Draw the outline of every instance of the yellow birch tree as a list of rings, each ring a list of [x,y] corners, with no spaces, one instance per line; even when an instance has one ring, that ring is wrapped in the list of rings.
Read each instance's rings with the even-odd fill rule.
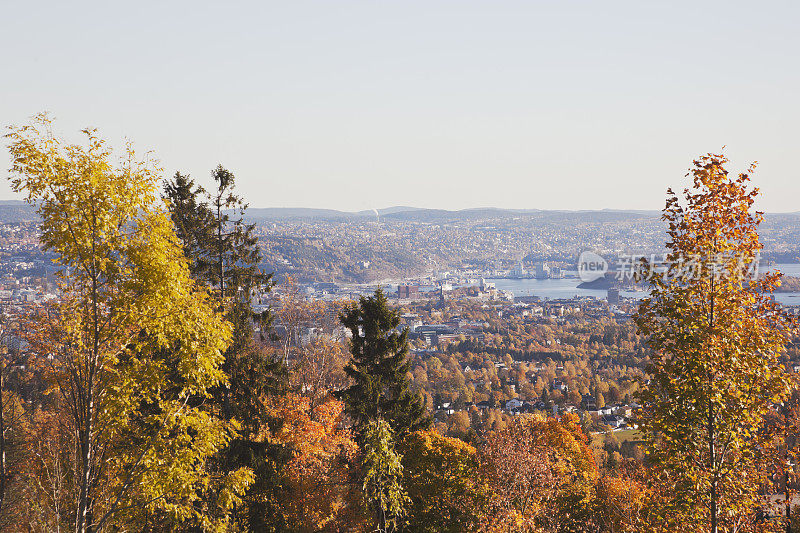
[[[221,420],[202,406],[212,387],[226,384],[227,376],[219,369],[232,331],[201,288],[192,281],[184,254],[163,204],[156,195],[159,169],[150,158],[139,159],[129,144],[118,163],[104,141],[92,130],[84,130],[85,145],[64,144],[53,134],[49,118],[42,113],[25,126],[9,128],[13,189],[37,207],[41,220],[41,241],[45,249],[54,252],[63,268],[60,281],[61,297],[37,323],[31,342],[40,359],[48,365],[53,386],[63,398],[76,439],[76,506],[71,512],[76,533],[143,528],[142,521],[169,528],[169,524],[192,523],[206,530],[225,530],[227,515],[208,510],[208,504],[199,500],[198,493],[212,484],[218,484],[215,506],[230,510],[253,477],[249,469],[240,469],[219,480],[210,478],[205,463],[235,435],[238,424]]]

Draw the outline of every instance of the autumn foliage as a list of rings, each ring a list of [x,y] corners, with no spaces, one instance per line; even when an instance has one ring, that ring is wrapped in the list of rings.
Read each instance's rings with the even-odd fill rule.
[[[483,518],[482,529],[486,531],[522,531],[557,530],[584,519],[598,478],[598,468],[575,416],[567,415],[558,420],[529,417],[515,419],[508,427],[497,432],[489,438],[479,455],[480,470],[491,491],[489,510]]]
[[[634,318],[638,332],[604,323],[579,338],[578,325],[562,338],[565,343],[594,345],[601,360],[615,344],[634,350],[651,365],[621,386],[605,383],[583,362],[565,359],[556,384],[555,361],[549,358],[531,377],[511,356],[536,352],[522,322],[504,332],[487,322],[485,352],[499,361],[470,358],[470,370],[455,355],[477,345],[472,339],[412,355],[400,314],[382,291],[350,303],[309,302],[289,278],[274,309],[256,311],[254,302],[273,286],[271,276],[261,271],[256,227],[244,221],[245,202],[233,193],[233,174],[220,166],[213,173],[219,188],[211,198],[180,173],[166,188],[168,201],[158,197],[160,168],[127,145],[120,163],[94,130],[86,130],[84,145],[67,145],[55,136],[45,114],[9,132],[13,188],[39,209],[42,246],[61,263],[59,300],[33,307],[13,321],[19,345],[12,350],[5,320],[0,330],[0,531],[188,531],[510,533],[769,532],[793,522],[767,516],[764,493],[780,488],[785,496],[796,486],[800,439],[800,397],[787,369],[786,344],[794,338],[796,324],[769,296],[780,283],[780,273],[752,276],[762,246],[757,231],[763,215],[751,211],[758,191],[749,187],[750,172],[729,176],[724,156],[710,154],[695,161],[683,199],[670,192],[663,217],[668,233],[666,268],[642,264],[652,289]],[[577,404],[590,392],[598,407],[638,394],[643,404],[629,422],[637,424],[635,451],[623,459],[615,432],[598,416],[553,410],[554,417],[500,410],[508,395],[532,398],[549,409],[567,401]],[[561,379],[587,373],[581,390],[570,390]],[[536,343],[550,342],[555,324],[543,325]],[[440,391],[425,390],[429,381],[443,383]]]
[[[271,442],[289,451],[286,464],[276,466],[281,478],[282,493],[275,496],[281,499],[275,503],[281,510],[286,525],[293,531],[322,531],[333,530],[346,519],[356,520],[358,515],[352,502],[353,492],[350,486],[350,468],[358,450],[349,430],[342,428],[343,403],[329,396],[314,408],[310,409],[310,399],[296,394],[290,394],[274,399],[271,407],[273,417],[281,421],[280,428],[264,437]]]
[[[696,161],[691,171],[692,188],[684,190],[684,202],[671,192],[662,216],[668,225],[666,269],[650,269],[651,295],[643,301],[635,321],[652,348],[651,381],[643,396],[642,424],[650,444],[649,462],[653,465],[653,475],[665,489],[661,520],[679,529],[687,522],[710,531],[739,531],[748,526],[760,505],[759,490],[766,481],[770,433],[764,425],[767,415],[790,395],[791,383],[781,358],[794,329],[794,322],[769,296],[780,283],[781,273],[757,272],[761,244],[757,230],[764,215],[751,210],[759,190],[748,187],[753,169],[730,177],[724,156],[710,154]]]
[[[420,430],[409,435],[401,441],[399,448],[403,456],[404,477],[403,482],[411,500],[408,524],[410,530],[424,532],[455,532],[472,530],[477,526],[482,508],[488,497],[488,487],[478,474],[477,452],[475,448],[459,439],[443,436],[434,431]]]

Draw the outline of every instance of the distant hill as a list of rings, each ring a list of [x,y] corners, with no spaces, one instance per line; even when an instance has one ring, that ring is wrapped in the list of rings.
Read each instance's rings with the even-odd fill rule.
[[[459,210],[450,210],[396,206],[376,210],[381,220],[412,221],[438,223],[451,221],[517,217],[524,216],[569,220],[618,220],[624,218],[655,218],[660,214],[656,211],[617,210],[573,211],[529,209],[475,208]],[[375,219],[376,215],[374,210],[351,212],[328,209],[304,208],[248,208],[248,217],[254,221],[271,220],[287,220],[296,219],[330,221],[341,221],[363,219]]]
[[[412,221],[436,223],[498,218],[528,217],[556,222],[581,221],[601,222],[628,219],[659,219],[662,212],[654,210],[615,210],[611,209],[593,210],[574,210],[508,209],[487,207],[452,210],[398,206],[377,209],[380,220]],[[248,217],[256,221],[302,219],[308,220],[343,221],[363,219],[376,219],[375,209],[352,212],[329,209],[307,208],[252,208],[248,208]],[[800,212],[792,213],[769,213],[765,215],[767,221],[777,222],[800,219]]]
[[[495,218],[505,218],[538,213],[541,211],[535,210],[516,210],[493,208],[470,208],[472,209],[457,210],[453,211],[438,209],[419,209],[411,211],[397,211],[386,216],[387,219],[404,220],[413,220],[425,222],[438,222]]]
[[[22,201],[16,200],[0,200],[0,223],[27,222],[40,220],[34,207]]]
[[[406,206],[394,206],[392,207],[377,209],[377,210],[381,216],[386,215],[393,214],[401,212],[414,211],[420,211],[425,209],[423,208],[412,207]],[[357,213],[359,214],[363,214],[367,216],[374,216],[375,210],[364,210]]]
[[[247,211],[247,217],[254,221],[267,220],[304,219],[327,220],[345,220],[357,216],[361,216],[356,213],[351,213],[329,209],[303,208],[257,208],[249,207]]]
[[[251,208],[247,210],[248,217],[254,220],[284,220],[291,219],[324,220],[330,221],[334,220],[369,219],[374,219],[376,216],[375,210],[366,210],[355,212],[350,212],[331,209],[307,208]],[[380,217],[392,216],[400,213],[425,211],[424,209],[405,206],[396,206],[377,210]]]
[[[503,219],[522,217],[557,223],[582,222],[592,222],[597,223],[636,219],[641,220],[651,219],[658,220],[660,211],[630,210],[577,210],[504,209],[491,207],[450,210],[412,207],[408,206],[392,206],[377,210],[381,221],[412,221],[430,223],[440,223],[488,219]],[[247,211],[247,216],[250,220],[258,222],[273,220],[343,221],[364,220],[375,220],[376,215],[374,210],[351,212],[332,209],[281,207],[258,208],[250,207]],[[39,220],[34,207],[20,200],[0,200],[0,223],[32,221]],[[779,224],[800,219],[800,211],[791,213],[769,213],[765,215],[766,223]]]

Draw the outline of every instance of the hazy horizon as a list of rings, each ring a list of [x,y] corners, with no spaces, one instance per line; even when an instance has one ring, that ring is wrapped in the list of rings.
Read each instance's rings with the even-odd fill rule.
[[[321,208],[306,206],[283,206],[269,205],[265,206],[249,205],[248,210],[304,210],[340,212],[346,214],[370,214],[377,209],[381,216],[392,213],[411,211],[443,211],[456,213],[466,211],[496,210],[500,211],[525,213],[530,212],[576,212],[616,212],[661,215],[662,210],[656,209],[610,208],[562,209],[512,208],[505,208],[488,205],[454,209],[400,205],[387,205],[365,210],[349,210],[329,208]],[[765,215],[789,215],[800,216],[800,210],[793,211],[766,211]],[[0,205],[13,205],[17,204],[27,205],[24,200],[14,199],[0,199]]]
[[[687,184],[684,175],[695,157],[727,147],[731,171],[743,171],[753,159],[761,162],[753,181],[763,192],[758,208],[768,212],[797,212],[800,176],[794,161],[800,105],[797,100],[800,73],[794,66],[800,38],[795,26],[800,6],[787,2],[752,3],[738,2],[643,4],[638,2],[547,4],[524,2],[307,2],[209,5],[143,2],[122,6],[98,2],[7,3],[0,25],[0,42],[7,51],[0,59],[7,80],[0,88],[0,125],[20,124],[39,111],[52,112],[58,132],[71,141],[79,140],[79,129],[92,125],[117,148],[129,137],[140,151],[153,150],[169,176],[179,169],[207,186],[212,168],[221,163],[237,175],[240,192],[253,207],[301,207],[357,211],[395,205],[454,210],[484,207],[573,210],[661,210],[667,186],[679,190]],[[0,162],[0,199],[15,199],[5,178],[10,158],[5,150]]]

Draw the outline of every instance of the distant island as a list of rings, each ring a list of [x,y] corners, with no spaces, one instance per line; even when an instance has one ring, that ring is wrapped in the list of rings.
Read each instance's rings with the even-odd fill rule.
[[[800,278],[786,275],[781,278],[781,283],[779,287],[774,291],[780,293],[800,292]]]
[[[601,290],[607,290],[613,288],[618,288],[624,290],[636,290],[644,287],[644,283],[637,283],[628,277],[623,281],[617,279],[617,273],[613,272],[607,272],[604,276],[592,281],[581,283],[576,287],[580,289]]]

